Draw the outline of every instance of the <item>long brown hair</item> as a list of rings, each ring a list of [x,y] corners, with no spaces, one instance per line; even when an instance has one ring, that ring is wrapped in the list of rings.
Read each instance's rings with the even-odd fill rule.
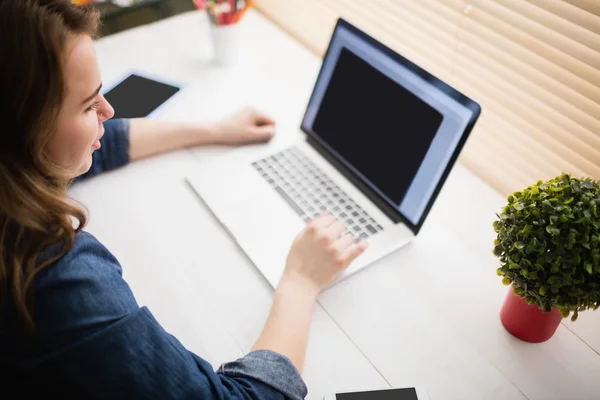
[[[0,0],[0,101],[0,306],[4,306],[11,296],[18,313],[29,327],[33,329],[32,290],[33,280],[37,273],[64,255],[72,246],[76,233],[86,224],[86,216],[83,210],[68,199],[66,192],[69,181],[58,168],[46,156],[45,148],[57,128],[57,122],[65,91],[64,66],[67,41],[71,35],[85,34],[95,37],[99,17],[91,8],[77,7],[69,0]],[[38,263],[39,254],[52,243],[62,243],[62,252],[51,259]]]

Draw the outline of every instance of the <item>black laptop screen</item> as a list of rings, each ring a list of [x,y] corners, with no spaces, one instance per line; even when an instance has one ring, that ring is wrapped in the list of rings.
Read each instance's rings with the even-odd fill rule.
[[[443,115],[432,107],[357,56],[346,49],[342,49],[314,122],[313,130],[344,159],[349,163],[398,207],[424,158],[432,141],[442,122]]]
[[[346,24],[337,24],[302,123],[302,129],[313,138],[410,224],[413,229],[418,229],[460,149],[479,113],[479,106],[442,82]]]

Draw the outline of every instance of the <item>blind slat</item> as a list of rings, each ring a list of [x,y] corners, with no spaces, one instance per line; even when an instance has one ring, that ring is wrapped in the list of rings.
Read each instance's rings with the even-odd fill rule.
[[[563,85],[554,84],[547,90],[548,81],[556,83],[552,80],[547,80],[541,85],[535,85],[537,79],[529,80],[533,77],[544,77],[534,69],[529,68],[526,78],[506,68],[500,63],[482,54],[473,54],[472,49],[468,49],[463,46],[458,46],[462,53],[469,62],[473,60],[485,65],[487,69],[483,73],[488,74],[493,71],[496,75],[488,78],[493,79],[502,79],[513,86],[513,90],[534,94],[539,96],[555,109],[545,110],[545,115],[552,120],[556,115],[556,110],[560,110],[564,114],[587,129],[600,133],[600,108],[600,104],[588,100]],[[391,1],[380,1],[380,6],[390,11],[384,15],[397,15],[394,9],[396,5]],[[404,2],[405,7],[413,9],[407,4],[416,5],[416,2]],[[426,21],[419,21],[419,26],[423,27]],[[446,45],[450,46],[451,42],[447,40]],[[526,63],[519,66],[527,68]],[[402,24],[400,30],[407,26]],[[358,0],[355,4],[362,3]],[[439,40],[443,39],[436,35]],[[417,10],[416,14],[421,15]],[[600,98],[600,88],[598,94]],[[556,96],[553,91],[557,92]]]
[[[333,23],[338,16],[336,11],[322,6],[319,1],[311,0],[287,0],[284,2],[277,0],[260,0],[255,3],[258,10],[269,17],[285,30],[300,41],[312,51],[318,54],[323,55],[332,33]],[[293,14],[288,13],[289,10],[294,10]],[[306,7],[309,2],[311,7]]]
[[[459,48],[461,55],[472,62],[476,62],[495,74],[497,78],[517,87],[545,102],[559,112],[563,113],[577,122],[594,131],[598,127],[597,122],[600,117],[600,104],[595,102],[566,86],[561,82],[556,81],[537,71],[519,60],[508,58],[501,64],[497,60],[482,52],[477,48],[465,45]],[[582,121],[589,120],[588,124]]]
[[[594,154],[598,149],[591,149],[575,137],[567,137],[566,132],[553,130],[547,131],[538,125],[541,121],[514,113],[509,110],[504,108],[505,101],[500,98],[495,97],[496,93],[488,87],[479,87],[480,83],[479,81],[476,88],[469,82],[462,81],[461,86],[466,91],[476,93],[476,97],[484,109],[493,110],[494,114],[503,119],[508,120],[521,131],[561,156],[565,160],[594,177],[600,177],[600,167],[598,163],[597,155]]]
[[[563,172],[600,178],[600,15],[592,12],[600,7],[600,1],[587,8],[577,1],[551,0],[285,0],[255,0],[258,9],[274,20],[322,57],[331,36],[332,29],[338,17],[342,17],[481,104],[483,112],[458,160],[500,191],[508,193],[540,179],[551,178]]]
[[[487,182],[495,182],[495,189],[504,194],[509,194],[525,186],[531,185],[532,181],[529,177],[520,177],[521,171],[509,164],[504,160],[500,158],[491,150],[483,151],[477,151],[475,147],[466,147],[463,152],[464,157],[460,158],[461,163],[472,171],[476,171],[476,174],[483,180]],[[497,165],[503,165],[503,160],[506,165],[500,172]]]
[[[373,14],[369,7],[361,7],[364,0],[353,1],[337,0],[320,0],[326,4],[344,6],[340,16],[352,21],[356,21],[358,27],[367,31],[377,39],[385,43],[389,43],[394,50],[406,56],[413,54],[412,59],[431,71],[436,71],[439,75],[449,68],[452,57],[452,47],[441,45],[429,35],[420,34],[415,22],[405,16],[394,14],[387,14],[383,15]]]
[[[552,95],[548,94],[542,98],[538,97],[527,90],[527,88],[537,89],[524,79],[511,75],[510,71],[503,72],[512,79],[503,80],[501,75],[494,70],[500,67],[481,62],[481,58],[473,60],[463,56],[460,65],[455,66],[454,73],[460,79],[471,79],[472,75],[477,75],[477,81],[496,82],[495,87],[502,87],[502,99],[507,101],[507,107],[520,113],[534,114],[538,118],[542,118],[549,124],[553,124],[584,140],[591,146],[600,149],[600,121],[590,115]]]
[[[527,173],[525,169],[518,166],[513,163],[511,158],[506,158],[505,154],[499,153],[485,138],[491,135],[478,135],[478,138],[471,141],[469,146],[465,148],[461,157],[461,162],[469,167],[485,180],[493,182],[498,181],[502,183],[499,189],[506,193],[514,192],[517,188],[521,188],[524,182],[530,184],[537,181],[538,177]]]
[[[600,88],[591,84],[577,74],[556,65],[535,53],[523,48],[517,44],[495,32],[477,23],[470,23],[468,32],[463,32],[463,40],[465,44],[470,45],[476,48],[492,57],[496,58],[497,62],[501,64],[510,60],[523,63],[528,66],[539,74],[544,74],[555,81],[563,84],[567,86],[595,102],[600,104]],[[432,1],[436,2],[441,1],[446,6],[446,0],[424,0],[428,3]],[[454,12],[458,10],[449,8]]]
[[[463,21],[463,26],[464,30],[470,30],[472,27],[479,31],[481,26],[496,33],[498,37],[513,42],[530,54],[535,54],[566,70],[580,77],[596,87],[600,87],[600,70],[597,69],[531,36],[508,24],[494,15],[490,9],[500,9],[503,7],[493,7],[498,4],[488,0],[479,0],[476,6],[471,6],[471,2],[467,0],[440,0],[446,5],[453,8],[458,12],[463,12],[467,9],[466,17]]]
[[[493,114],[487,114],[485,118],[481,118],[479,128],[486,133],[484,136],[493,136],[498,140],[508,145],[509,152],[502,155],[507,160],[517,156],[522,156],[534,163],[535,167],[530,169],[534,174],[540,172],[548,176],[555,176],[566,170],[570,171],[576,175],[582,175],[583,171],[566,161],[561,156],[512,125]]]
[[[529,154],[518,151],[523,149],[519,142],[510,142],[501,139],[495,131],[486,129],[486,134],[477,136],[482,139],[482,145],[493,151],[497,158],[504,160],[504,164],[508,164],[507,161],[510,161],[510,165],[516,169],[522,177],[528,177],[525,179],[535,182],[543,176],[544,178],[556,176],[550,169],[543,169],[538,168],[538,160],[531,158]],[[535,173],[532,170],[537,169]]]
[[[534,5],[539,8],[547,11],[574,23],[574,24],[597,34],[600,34],[600,17],[572,5],[564,1],[532,0],[525,0],[525,1]]]
[[[591,136],[589,132],[583,131],[572,131],[577,133],[575,134],[556,126],[550,122],[530,111],[528,107],[518,108],[519,103],[508,97],[494,87],[490,85],[484,80],[470,80],[468,86],[477,98],[482,99],[482,102],[491,98],[495,99],[494,103],[489,105],[494,107],[495,114],[506,119],[510,119],[525,132],[532,135],[539,135],[538,140],[542,141],[550,137],[556,139],[558,142],[567,144],[570,149],[574,150],[579,154],[579,158],[587,160],[590,166],[600,159],[600,146],[596,145],[599,139],[599,136]],[[525,130],[528,125],[535,127],[534,129]],[[598,176],[600,176],[600,167],[597,168]],[[544,133],[541,136],[540,131]]]
[[[600,16],[600,3],[596,0],[563,0],[568,3],[588,12],[596,16]]]
[[[522,13],[527,4],[523,2],[514,2],[499,0],[491,0],[481,1],[481,0],[476,3],[478,7],[493,15],[502,21],[537,40],[541,41],[546,45],[552,47],[581,61],[591,66],[600,66],[600,54],[593,48],[600,48],[599,40],[600,36],[588,32],[586,36],[592,46],[588,46],[578,41],[572,36],[578,31],[572,30],[567,30],[566,35],[555,29],[551,29],[545,25],[544,13],[538,12],[533,19]],[[559,25],[565,25],[569,22],[563,19],[553,18],[554,21],[559,21]]]
[[[528,78],[535,82],[539,82],[544,88],[550,80],[561,86],[558,90],[557,95],[564,96],[572,100],[579,99],[581,94],[600,105],[600,88],[590,84],[575,74],[565,70],[505,39],[504,40],[482,26],[472,26],[473,32],[460,32],[461,39],[464,43],[482,51],[489,57],[494,58],[499,65],[509,62],[517,62],[519,70],[527,69]],[[421,36],[433,37],[448,48],[457,48],[456,39],[452,35],[456,28],[452,28],[462,16],[454,9],[450,9],[440,4],[443,0],[406,1],[401,3],[391,0],[380,0],[379,4],[381,9],[379,13],[385,15],[402,15],[406,14],[406,18],[416,21],[422,32]],[[595,108],[589,104],[584,104],[582,108],[592,109],[593,115],[598,115]],[[445,25],[439,22],[441,20],[453,20],[455,23]],[[552,79],[546,79],[540,71],[547,73]],[[397,31],[402,31],[404,24],[396,26]],[[348,1],[340,2],[340,8],[345,7]],[[364,0],[353,0],[357,5],[364,2]],[[498,46],[489,46],[491,41]],[[406,13],[407,9],[413,12],[410,14]],[[463,48],[459,42],[458,49]],[[428,21],[427,17],[434,22]]]
[[[551,32],[553,31],[570,38],[595,51],[600,53],[600,30],[596,32],[589,30],[573,21],[560,16],[526,1],[512,1],[494,0],[500,3],[504,7],[509,8],[515,12],[520,14],[532,21],[536,21],[544,26]],[[600,17],[596,22],[600,27]],[[563,4],[564,3],[556,1],[555,3]]]

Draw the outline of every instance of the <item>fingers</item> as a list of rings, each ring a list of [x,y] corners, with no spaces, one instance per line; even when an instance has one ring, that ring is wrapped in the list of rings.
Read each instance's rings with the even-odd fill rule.
[[[348,247],[354,243],[356,239],[353,234],[346,234],[337,240],[336,245],[337,249],[341,252],[344,253]]]
[[[333,224],[336,220],[334,216],[326,212],[322,214],[316,218],[310,223],[317,228],[326,228]]]
[[[262,142],[270,140],[275,134],[275,125],[264,125],[262,126],[257,126],[252,128],[251,140],[257,142]]]
[[[345,265],[348,265],[364,252],[368,247],[368,243],[363,237],[359,242],[352,244],[347,248],[344,255]]]
[[[327,228],[329,236],[333,238],[334,239],[338,239],[340,236],[346,229],[345,223],[342,221],[337,220],[334,222]]]
[[[250,111],[251,111],[254,122],[257,126],[274,125],[275,125],[275,121],[271,118],[265,114],[255,109],[251,109]]]

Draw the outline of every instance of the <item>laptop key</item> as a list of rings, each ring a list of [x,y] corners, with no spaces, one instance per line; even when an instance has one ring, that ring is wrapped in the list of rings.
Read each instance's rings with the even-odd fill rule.
[[[377,233],[377,230],[371,225],[367,225],[366,227],[368,231],[372,234],[373,234]]]
[[[328,210],[340,220],[348,223],[348,230],[352,233],[368,236],[383,229],[374,219],[359,206],[322,171],[309,160],[299,149],[293,147],[252,163],[254,167],[263,177],[304,220],[308,220],[324,211]]]
[[[280,195],[294,210],[300,216],[304,214],[303,210],[287,195],[284,190],[279,187],[275,187],[275,189]]]
[[[362,239],[367,239],[369,235],[368,234],[363,232],[364,233],[361,233],[357,238],[356,236],[355,243],[357,243]]]

